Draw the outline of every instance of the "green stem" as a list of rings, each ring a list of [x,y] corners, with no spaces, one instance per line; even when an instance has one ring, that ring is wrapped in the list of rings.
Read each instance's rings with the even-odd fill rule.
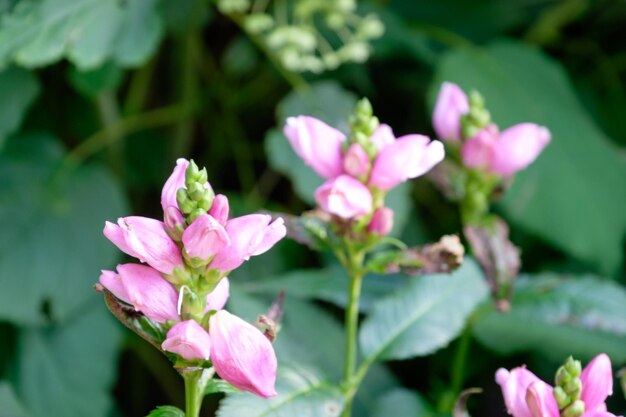
[[[452,365],[451,385],[451,389],[454,395],[453,398],[457,398],[462,389],[465,376],[465,368],[467,357],[468,357],[471,339],[471,328],[468,324],[464,330],[459,341]]]
[[[105,139],[108,143],[109,147],[108,157],[109,163],[113,170],[119,177],[123,178],[123,149],[121,143],[116,140],[118,125],[120,118],[120,112],[115,92],[111,90],[105,90],[97,95],[96,99],[96,103],[106,137]]]
[[[181,371],[183,377],[185,382],[185,387],[186,417],[199,417],[205,390],[207,383],[212,377],[214,372],[210,369],[196,368],[191,369],[185,369]]]

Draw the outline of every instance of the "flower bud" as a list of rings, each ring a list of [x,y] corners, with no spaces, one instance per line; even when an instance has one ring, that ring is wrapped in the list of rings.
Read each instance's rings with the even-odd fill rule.
[[[99,282],[117,297],[129,304],[150,319],[161,323],[166,321],[179,319],[177,308],[178,295],[174,287],[155,270],[147,266],[136,264],[125,264],[117,266],[118,275],[111,271],[103,271]]]
[[[164,223],[154,219],[136,216],[118,218],[118,225],[107,222],[105,223],[104,234],[110,240],[122,251],[148,264],[157,270],[166,274],[171,274],[174,268],[183,264],[182,256],[178,247],[166,231]]]
[[[343,173],[343,163],[341,149],[341,145],[345,138],[344,134],[321,121],[315,118],[307,116],[288,117],[283,131],[295,151],[304,161],[308,165],[317,173],[324,178],[333,178]]]
[[[318,188],[315,192],[315,199],[320,208],[326,212],[340,217],[344,219],[354,218],[371,212],[372,208],[373,200],[372,196],[368,188],[359,181],[347,175],[341,175],[333,179],[327,181]]]
[[[551,140],[551,134],[547,128],[531,123],[521,123],[503,131],[500,135],[490,170],[496,173],[505,176],[511,175],[520,170],[524,169],[534,161]]]
[[[193,210],[197,208],[197,203],[189,198],[186,188],[179,188],[176,194],[177,205],[184,214],[190,214]]]
[[[206,263],[217,253],[224,247],[230,244],[230,240],[223,226],[208,214],[202,214],[196,218],[184,232],[182,236],[182,240],[185,252],[189,258],[197,258]]]
[[[562,409],[569,405],[571,401],[569,397],[562,387],[558,386],[556,386],[553,390],[553,394],[559,408],[560,409]]]
[[[384,236],[388,235],[391,231],[393,224],[394,213],[392,209],[387,207],[381,207],[376,209],[369,224],[367,229],[369,233],[375,234],[380,236]]]
[[[206,214],[206,210],[200,208],[196,208],[188,214],[187,218],[187,222],[190,224],[192,223],[198,218]]]
[[[167,336],[161,347],[166,351],[175,353],[187,360],[206,360],[210,359],[211,345],[210,335],[194,320],[186,320],[176,324],[168,331]]]
[[[364,149],[359,143],[353,143],[348,148],[344,157],[344,168],[345,172],[357,178],[365,175],[368,173],[370,166],[369,156]]]
[[[238,388],[266,398],[276,395],[275,386],[277,362],[273,347],[268,339],[256,328],[248,323],[224,310],[220,310],[210,317],[211,358],[216,372],[223,379]]]
[[[255,14],[249,15],[244,18],[244,26],[247,31],[253,34],[259,34],[266,31],[270,29],[274,26],[274,20],[272,16],[268,14],[262,13]]]
[[[172,173],[165,183],[162,190],[161,197],[161,204],[164,211],[169,207],[178,207],[182,209],[178,204],[177,197],[180,188],[185,188],[185,172],[190,162],[182,158],[178,158],[177,164]]]
[[[164,209],[164,220],[165,228],[168,234],[173,240],[177,241],[181,241],[182,234],[185,228],[185,220],[181,212],[175,207],[171,206]]]
[[[468,98],[458,85],[448,82],[444,82],[441,86],[433,114],[433,126],[435,131],[440,139],[450,141],[459,141],[461,138],[461,116],[469,111],[469,105]]]
[[[377,187],[382,190],[388,190],[411,178],[415,178],[424,174],[444,158],[444,148],[442,143],[438,141],[432,141],[426,136],[413,134],[404,136],[399,138],[393,143],[388,145],[381,150],[374,162],[370,177],[370,184]]]
[[[472,137],[464,143],[461,151],[463,163],[467,168],[482,169],[490,169],[494,158],[498,141],[498,130],[496,126],[492,124],[479,131],[476,135]]]
[[[190,189],[191,185],[197,182],[200,171],[197,165],[194,160],[190,160],[187,168],[185,172],[185,185]]]
[[[219,223],[222,225],[226,225],[228,219],[229,213],[229,203],[227,197],[218,193],[215,198],[211,207],[208,213]]]
[[[561,417],[578,417],[582,416],[585,412],[585,404],[584,402],[580,400],[576,400],[570,405],[564,409],[561,413]]]

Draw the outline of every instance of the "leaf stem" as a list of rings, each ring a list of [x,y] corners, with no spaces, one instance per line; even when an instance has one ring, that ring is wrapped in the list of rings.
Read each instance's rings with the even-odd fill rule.
[[[186,417],[199,417],[205,390],[207,384],[212,377],[214,372],[209,369],[199,368],[187,368],[180,371],[185,381],[185,387]]]

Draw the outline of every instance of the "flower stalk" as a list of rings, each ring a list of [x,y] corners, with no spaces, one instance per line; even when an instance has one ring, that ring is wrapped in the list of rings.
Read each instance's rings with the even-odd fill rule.
[[[186,417],[198,417],[199,415],[206,386],[213,376],[214,372],[212,369],[200,368],[186,368],[180,371],[180,372],[185,382],[185,400],[186,406],[185,411]]]

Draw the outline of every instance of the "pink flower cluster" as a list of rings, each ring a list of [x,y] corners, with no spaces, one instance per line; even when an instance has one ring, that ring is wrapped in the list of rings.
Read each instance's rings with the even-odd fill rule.
[[[229,282],[226,274],[253,256],[264,253],[287,234],[282,218],[271,222],[270,215],[252,214],[228,220],[229,207],[227,198],[220,194],[189,224],[178,204],[177,195],[181,189],[185,190],[185,175],[190,161],[179,159],[173,172],[163,188],[161,201],[166,222],[142,217],[119,218],[117,224],[106,222],[104,233],[119,249],[147,264],[119,264],[116,271],[102,271],[99,282],[118,298],[148,318],[169,328],[166,339],[161,346],[164,350],[175,353],[187,360],[210,360],[218,375],[236,387],[266,397],[275,395],[276,359],[271,343],[257,328],[222,309],[229,295]],[[183,318],[185,293],[192,291],[202,296],[204,303],[199,315],[203,317],[209,315],[207,329],[200,325],[198,319]],[[203,293],[203,285],[209,278],[217,284],[209,294]],[[211,190],[207,181],[202,187]]]
[[[464,165],[470,168],[483,169],[495,174],[503,176],[509,176],[527,167],[536,159],[551,139],[551,134],[547,128],[531,123],[522,123],[515,125],[500,132],[496,124],[490,123],[476,134],[468,138],[463,138],[462,131],[462,117],[470,112],[470,105],[467,95],[455,84],[446,81],[441,87],[433,115],[433,126],[440,139],[451,142],[459,142],[463,141],[461,151],[462,160]]]
[[[315,192],[316,203],[325,211],[344,219],[350,219],[373,213],[368,231],[382,235],[389,233],[393,220],[393,211],[376,204],[376,195],[388,191],[406,180],[423,175],[444,158],[443,144],[422,135],[412,134],[396,138],[388,125],[379,125],[369,139],[371,146],[368,151],[361,143],[354,142],[348,144],[346,136],[338,130],[313,117],[301,116],[287,118],[284,132],[296,153],[319,175],[327,180]]]
[[[519,367],[509,371],[502,368],[496,372],[496,382],[500,385],[508,412],[514,417],[560,417],[560,411],[551,386],[540,379],[524,367]],[[613,382],[611,364],[610,360],[606,354],[599,354],[582,371],[580,378],[582,389],[580,398],[584,404],[584,414],[580,417],[615,417],[615,415],[607,411],[605,403],[606,398],[611,395]]]

